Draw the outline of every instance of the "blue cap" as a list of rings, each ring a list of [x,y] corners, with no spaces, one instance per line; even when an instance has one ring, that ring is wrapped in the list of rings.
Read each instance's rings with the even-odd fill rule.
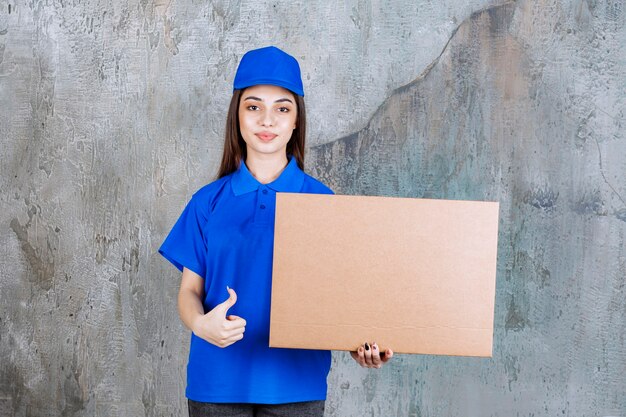
[[[295,58],[274,46],[266,47],[249,51],[241,58],[234,80],[234,89],[242,89],[251,86],[265,84],[279,86],[287,89],[300,96],[304,96],[303,86],[299,64]]]

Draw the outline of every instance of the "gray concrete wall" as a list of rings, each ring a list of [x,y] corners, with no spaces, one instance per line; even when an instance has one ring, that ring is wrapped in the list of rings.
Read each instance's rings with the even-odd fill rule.
[[[626,4],[619,0],[484,1],[306,2],[148,1],[0,1],[0,416],[184,416],[183,392],[188,335],[178,320],[175,303],[179,275],[155,251],[193,191],[213,178],[220,155],[225,110],[238,57],[249,48],[275,43],[299,57],[303,68],[310,125],[308,169],[339,193],[500,201],[501,209],[493,359],[400,355],[379,372],[358,368],[345,353],[334,354],[326,416],[626,416],[626,125]]]

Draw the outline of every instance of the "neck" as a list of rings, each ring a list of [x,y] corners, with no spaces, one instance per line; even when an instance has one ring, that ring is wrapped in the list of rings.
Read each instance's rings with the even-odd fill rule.
[[[249,171],[260,183],[265,184],[269,183],[278,178],[288,163],[287,155],[282,155],[282,157],[271,156],[267,158],[255,156],[249,154],[245,162]]]

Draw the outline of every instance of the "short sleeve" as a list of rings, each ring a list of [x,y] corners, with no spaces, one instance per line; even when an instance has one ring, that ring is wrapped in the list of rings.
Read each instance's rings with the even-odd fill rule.
[[[186,267],[204,278],[206,273],[206,245],[203,230],[207,220],[206,213],[200,205],[197,197],[194,196],[188,204],[164,241],[159,249],[159,253],[181,271]]]

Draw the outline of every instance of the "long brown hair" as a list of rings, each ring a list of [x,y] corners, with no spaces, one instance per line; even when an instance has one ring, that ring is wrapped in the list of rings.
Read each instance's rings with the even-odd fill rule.
[[[226,123],[224,145],[222,159],[217,178],[221,178],[234,172],[239,168],[239,164],[247,158],[246,144],[241,135],[239,127],[239,123],[238,112],[242,90],[237,88],[233,93],[229,107]],[[288,143],[286,149],[287,156],[291,155],[295,158],[300,169],[304,170],[305,139],[306,131],[306,114],[304,101],[303,97],[294,93],[297,107],[296,127],[293,131],[291,138]]]

